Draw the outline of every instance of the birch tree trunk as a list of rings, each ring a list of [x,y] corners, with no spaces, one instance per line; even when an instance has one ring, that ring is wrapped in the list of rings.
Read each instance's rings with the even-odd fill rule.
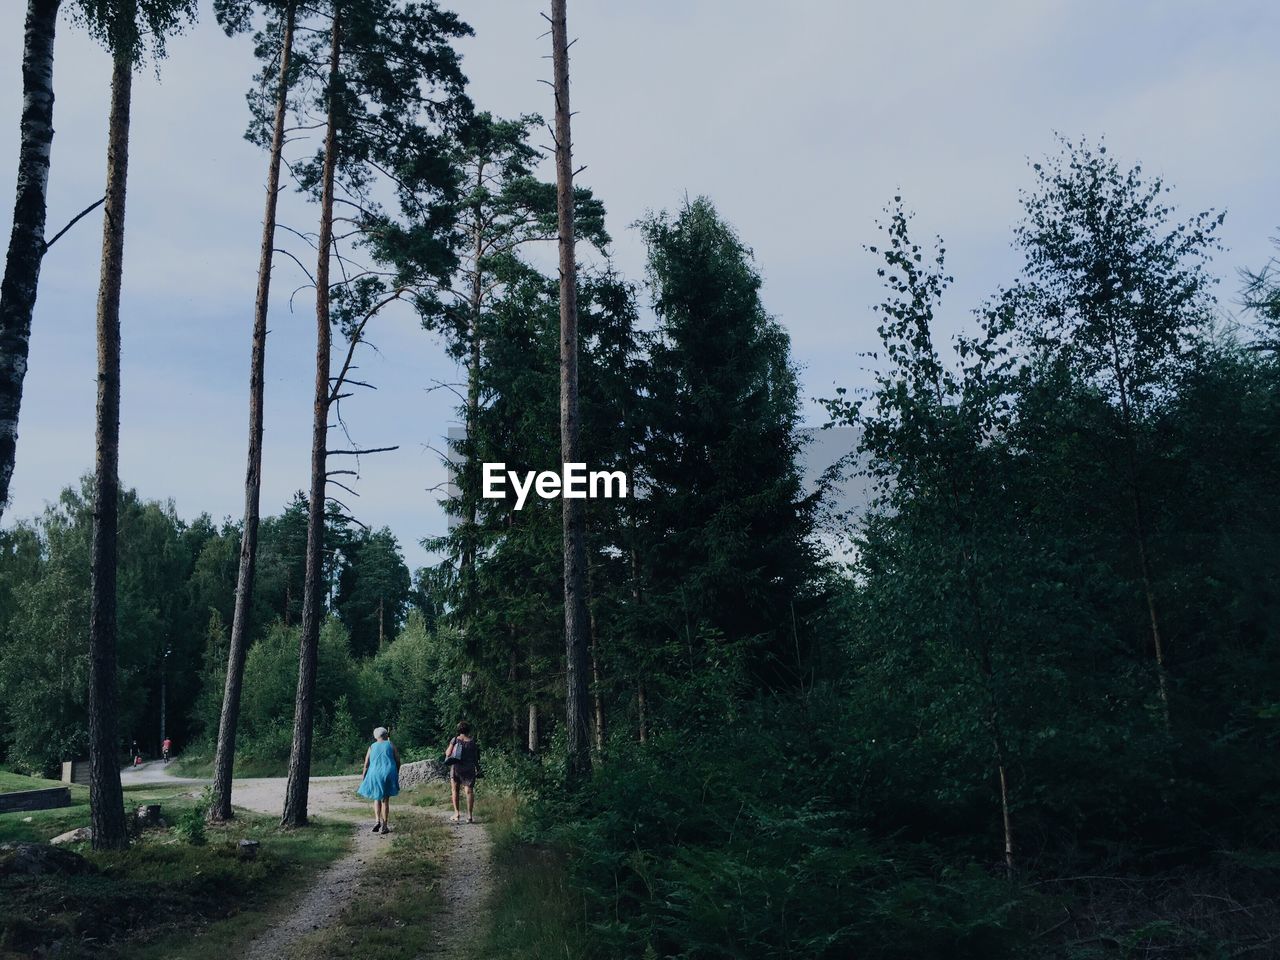
[[[97,306],[98,375],[96,414],[96,455],[94,489],[89,649],[90,667],[89,690],[90,812],[94,849],[121,849],[128,846],[117,746],[117,538],[119,482],[118,477],[120,390],[120,307],[129,134],[132,63],[128,55],[116,54],[113,58],[107,156],[107,179],[99,296]]]
[[[280,171],[296,5],[291,3],[284,14],[281,56],[268,175],[252,336],[249,397],[249,433],[245,489],[245,510],[229,651],[213,776],[213,801],[209,813],[210,820],[223,821],[232,818],[232,781],[237,728],[253,594],[259,526],[263,428],[264,373],[268,306],[273,256]]]
[[[560,415],[562,464],[580,462],[579,441],[575,232],[566,14],[566,0],[552,0],[552,29],[554,74],[557,200],[559,236],[560,344]],[[586,656],[588,625],[585,584],[585,503],[579,498],[562,498],[566,653],[566,718],[567,760],[572,782],[580,782],[591,766],[587,695]]]
[[[1138,469],[1138,455],[1132,406],[1130,401],[1128,384],[1114,327],[1110,331],[1113,371],[1116,379],[1124,427],[1131,499],[1134,517],[1134,538],[1139,561],[1140,575],[1152,639],[1158,690],[1164,726],[1168,731],[1171,721],[1167,674],[1163,643],[1152,578],[1147,539],[1147,524]]]
[[[295,828],[306,824],[313,726],[314,698],[320,625],[324,613],[323,578],[328,417],[330,402],[330,326],[329,265],[332,244],[337,117],[335,107],[336,86],[339,81],[340,13],[335,3],[331,45],[329,105],[322,177],[322,197],[316,278],[316,364],[306,565],[294,726],[282,825]]]
[[[31,325],[45,245],[46,202],[53,127],[53,70],[56,21],[60,0],[29,0],[25,26],[22,68],[23,92],[16,194],[12,227],[0,292],[0,518],[7,504],[16,455],[17,430],[24,378],[27,371]]]

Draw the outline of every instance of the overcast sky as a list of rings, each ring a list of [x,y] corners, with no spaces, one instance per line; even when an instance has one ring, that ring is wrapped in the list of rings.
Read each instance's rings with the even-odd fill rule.
[[[969,310],[1017,272],[1009,238],[1029,160],[1055,149],[1054,134],[1105,138],[1112,152],[1168,179],[1181,210],[1226,209],[1225,252],[1215,263],[1225,308],[1233,308],[1239,267],[1265,263],[1280,217],[1280,129],[1269,113],[1280,78],[1280,6],[1269,0],[1108,2],[913,2],[710,0],[574,0],[569,4],[576,160],[608,209],[619,269],[636,280],[643,276],[643,249],[630,224],[648,211],[676,207],[684,196],[708,195],[756,253],[767,306],[790,331],[806,399],[867,380],[857,353],[874,346],[875,265],[864,249],[885,202],[901,190],[923,235],[943,233],[957,282],[948,310],[948,331],[967,323]],[[150,498],[174,498],[180,515],[239,516],[242,506],[247,417],[245,392],[266,156],[242,139],[253,59],[247,38],[225,39],[204,2],[201,23],[173,42],[158,79],[147,69],[135,81],[123,302],[122,480]],[[34,324],[11,505],[4,522],[33,515],[92,465],[95,358],[94,321],[101,220],[95,213],[46,256]],[[414,567],[427,559],[417,540],[444,531],[444,515],[427,489],[443,479],[434,446],[455,422],[452,396],[428,385],[461,378],[436,341],[404,310],[381,317],[363,372],[381,388],[349,408],[360,442],[402,445],[398,452],[366,460],[355,510],[367,523],[392,527]],[[307,290],[289,307],[288,294],[303,281],[294,266],[277,265],[269,347],[263,509],[274,513],[307,482],[314,329]],[[49,209],[50,233],[102,193],[109,70],[107,57],[64,18],[57,42],[55,127]],[[461,45],[475,103],[500,115],[551,111],[543,3],[491,0],[454,6],[477,33]],[[0,237],[8,237],[20,101],[23,2],[0,1]]]

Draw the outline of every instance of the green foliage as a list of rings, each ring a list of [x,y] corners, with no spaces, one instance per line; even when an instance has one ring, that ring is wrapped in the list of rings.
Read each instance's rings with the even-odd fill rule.
[[[807,633],[803,629],[817,566],[809,539],[812,503],[802,501],[798,463],[800,444],[797,388],[786,332],[766,313],[759,297],[760,279],[745,245],[705,198],[687,204],[676,217],[656,216],[641,224],[649,251],[649,279],[659,326],[649,348],[644,443],[637,460],[646,494],[637,508],[647,604],[642,614],[649,635],[688,644],[704,627],[735,641],[757,640],[754,669],[769,685],[795,686],[807,669]]]
[[[179,33],[198,16],[196,0],[75,0],[70,6],[71,17],[86,28],[92,36],[115,55],[137,65],[145,59],[148,53],[157,61],[166,55],[166,44],[169,36]]]
[[[249,651],[246,661],[240,720],[241,731],[239,752],[253,761],[282,761],[288,757],[291,743],[295,693],[297,682],[298,628],[277,625]],[[323,626],[320,633],[318,671],[315,692],[318,722],[317,759],[352,762],[362,751],[364,741],[356,735],[348,695],[355,686],[356,668],[351,656],[346,633],[337,621],[330,618]]]
[[[833,958],[851,956],[902,958],[1005,956],[1020,939],[1021,907],[1005,882],[976,867],[957,868],[933,845],[922,842],[885,843],[870,832],[865,821],[828,788],[841,776],[830,769],[851,746],[848,729],[820,711],[790,705],[753,704],[732,726],[705,726],[689,732],[662,734],[647,749],[616,742],[579,806],[567,809],[547,799],[534,813],[556,825],[543,828],[570,852],[571,876],[586,900],[593,936],[604,956],[761,957]]]
[[[1271,352],[1273,356],[1280,351],[1280,261],[1273,256],[1260,270],[1244,269],[1243,274],[1245,285],[1242,299],[1245,306],[1251,313],[1259,325],[1254,349]],[[1280,241],[1272,241],[1280,245]]]
[[[365,531],[342,545],[343,561],[337,580],[337,593],[334,603],[335,610],[350,634],[353,654],[362,656],[377,652],[397,634],[406,613],[411,589],[410,575],[401,554],[399,545],[391,531],[385,527],[377,531]]]
[[[229,645],[229,629],[219,612],[215,608],[210,616],[200,672],[198,694],[192,706],[191,720],[195,736],[216,740],[221,711],[226,674]]]
[[[88,480],[79,491],[69,488],[29,527],[9,536],[16,553],[6,566],[4,593],[9,599],[8,616],[0,625],[0,698],[6,718],[4,748],[10,758],[32,770],[52,771],[64,759],[82,757],[86,748],[86,726],[89,548],[92,527]],[[132,490],[121,493],[120,514],[118,681],[120,692],[120,727],[124,740],[137,739],[146,751],[158,751],[159,691],[167,648],[171,704],[191,703],[197,693],[200,663],[211,609],[226,606],[230,583],[218,584],[206,565],[196,574],[197,558],[214,553],[216,541],[233,536],[233,531],[216,532],[204,517],[189,526],[178,519],[172,504],[143,503]],[[172,709],[170,732],[182,741],[189,731],[185,709]]]
[[[1274,355],[1216,331],[1206,265],[1219,217],[1208,214],[1178,222],[1161,186],[1093,149],[1071,145],[1041,167],[1018,240],[1028,259],[1021,278],[976,312],[972,330],[941,346],[932,334],[949,284],[942,253],[915,244],[898,200],[874,248],[886,286],[873,390],[826,401],[833,421],[862,431],[856,467],[870,475],[877,501],[849,530],[856,548],[846,572],[806,569],[786,521],[787,458],[761,464],[776,482],[760,491],[726,491],[704,464],[754,463],[744,442],[720,452],[735,423],[786,423],[785,381],[778,369],[742,245],[706,208],[649,224],[658,337],[644,342],[642,430],[618,448],[638,456],[645,475],[634,510],[600,511],[593,602],[610,733],[590,784],[565,783],[557,730],[542,764],[514,763],[508,773],[528,805],[525,837],[562,859],[583,917],[565,936],[565,949],[614,957],[1075,957],[1094,954],[1223,956],[1266,946],[1269,920],[1235,908],[1267,901],[1275,881],[1260,855],[1280,834],[1278,645],[1280,386]],[[1146,588],[1159,600],[1170,694],[1168,724],[1153,671]],[[733,593],[759,573],[752,548],[770,547],[785,589]],[[644,677],[651,697],[647,744],[635,743],[635,678]],[[778,637],[800,638],[795,683],[763,695],[785,673]],[[737,537],[751,508],[775,536]],[[605,407],[625,426],[631,381]],[[553,356],[532,337],[518,346],[537,365]],[[1003,867],[1005,814],[1014,840],[1014,870]],[[777,402],[740,384],[781,384]],[[530,410],[498,392],[492,410]],[[796,634],[779,614],[801,601]],[[503,572],[540,569],[531,552]],[[806,661],[808,639],[821,639],[823,656]],[[1228,905],[1221,914],[1200,910],[1207,899]],[[520,626],[538,622],[528,602]]]
[[[391,729],[402,751],[416,747],[430,748],[429,752],[433,757],[449,734],[461,711],[461,692],[457,679],[459,672],[455,656],[459,645],[456,638],[447,631],[429,632],[420,614],[415,611],[410,613],[405,626],[397,638],[375,656],[360,663],[358,684],[361,707],[360,730],[369,730],[381,724]]]
[[[1165,198],[1171,191],[1160,178],[1145,177],[1140,164],[1126,170],[1101,146],[1063,141],[1061,153],[1034,165],[1037,189],[1023,196],[1025,219],[1015,230],[1016,242],[1026,256],[1023,276],[1010,292],[1024,340],[1037,361],[1054,360],[1067,364],[1080,383],[1093,386],[1139,417],[1171,387],[1187,356],[1186,349],[1210,321],[1212,281],[1205,268],[1216,245],[1215,233],[1226,215],[1203,212],[1179,223]]]
[[[174,819],[173,832],[177,837],[190,846],[202,846],[207,842],[206,823],[206,813],[212,804],[212,788],[206,788],[202,793],[200,800],[193,806],[184,810]]]

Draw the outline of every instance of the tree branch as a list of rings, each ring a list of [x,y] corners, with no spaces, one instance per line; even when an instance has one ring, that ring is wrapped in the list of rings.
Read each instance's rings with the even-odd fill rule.
[[[327,449],[325,452],[326,456],[347,455],[351,455],[358,456],[368,454],[393,451],[399,449],[399,445],[376,448],[354,449],[349,450],[339,449]]]
[[[76,215],[66,226],[65,226],[49,240],[43,243],[45,252],[60,238],[66,233],[80,220],[106,201],[105,195]]]

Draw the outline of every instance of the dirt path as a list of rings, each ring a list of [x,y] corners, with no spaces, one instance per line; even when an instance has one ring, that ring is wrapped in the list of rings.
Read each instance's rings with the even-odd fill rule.
[[[474,916],[481,911],[491,894],[493,885],[492,846],[488,831],[481,823],[450,823],[451,811],[443,808],[432,808],[427,813],[446,823],[452,840],[441,881],[443,904],[439,920],[445,930],[453,924],[451,918],[465,915]],[[420,957],[426,958],[444,958],[453,953],[457,938],[443,936],[433,939],[433,946]]]
[[[355,793],[360,776],[313,777],[308,788],[308,815],[351,822],[354,833],[353,850],[336,860],[315,878],[311,886],[282,907],[279,920],[251,942],[243,956],[248,960],[274,960],[291,956],[294,943],[302,937],[329,925],[353,899],[361,895],[363,874],[369,862],[388,850],[390,842],[370,831],[373,816],[360,814],[369,804]],[[233,802],[236,806],[278,818],[282,810],[287,779],[281,777],[236,779],[233,785]],[[121,771],[122,783],[127,784],[178,784],[200,786],[210,781],[172,777],[163,763],[155,761]]]
[[[161,760],[152,760],[139,765],[123,767],[120,772],[122,787],[144,784],[201,784],[210,782],[206,780],[180,777],[170,774],[170,767]]]
[[[369,862],[393,848],[386,838],[371,832],[368,818],[355,819],[355,848],[324,871],[304,894],[282,912],[282,920],[251,942],[245,957],[249,960],[274,960],[291,956],[291,947],[300,938],[330,925],[351,901],[362,894],[362,876]],[[493,881],[490,837],[483,824],[450,823],[451,811],[438,806],[422,812],[446,824],[451,839],[441,881],[443,904],[441,923],[447,926],[450,917],[483,905],[491,893]],[[308,803],[309,812],[342,819],[350,819],[352,803],[361,802],[354,795],[359,777],[312,778]],[[233,795],[237,805],[273,814],[282,808],[285,780],[281,778],[236,781]],[[457,938],[432,937],[432,945],[423,958],[443,958],[452,954]],[[401,805],[401,817],[413,808]]]
[[[360,777],[311,778],[308,794],[308,814],[353,822],[354,845],[351,851],[338,859],[316,877],[311,886],[282,910],[280,920],[250,943],[244,956],[248,960],[274,960],[291,956],[291,947],[301,937],[328,926],[362,890],[362,876],[369,862],[386,851],[390,845],[385,839],[369,830],[370,824],[359,818],[352,808],[366,803],[354,793]],[[286,778],[255,778],[234,781],[233,800],[236,805],[262,813],[277,815],[283,808]]]
[[[361,895],[367,865],[392,847],[388,839],[372,832],[366,802],[354,793],[361,779],[356,776],[311,778],[308,796],[308,813],[353,823],[354,847],[318,875],[310,887],[281,909],[280,920],[252,941],[243,956],[248,960],[282,960],[291,956],[291,949],[298,939],[330,925],[350,902]],[[423,813],[444,823],[451,838],[441,881],[443,904],[441,923],[448,926],[449,918],[480,907],[490,896],[494,880],[489,833],[482,824],[450,823],[451,810],[443,806],[425,809]],[[277,817],[283,807],[286,778],[248,778],[234,781],[233,804],[257,812]],[[209,781],[171,777],[161,763],[149,763],[122,773],[122,779],[134,783],[177,783],[199,785]],[[456,939],[441,935],[423,957],[442,958],[451,955]],[[402,804],[399,815],[413,808]]]

